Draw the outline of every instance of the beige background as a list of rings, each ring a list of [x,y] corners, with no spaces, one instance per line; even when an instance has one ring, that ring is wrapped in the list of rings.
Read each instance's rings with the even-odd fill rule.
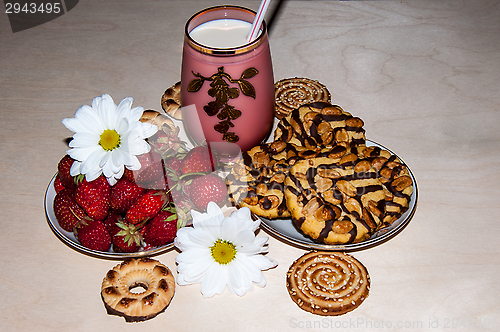
[[[47,226],[43,207],[44,191],[66,149],[65,139],[72,135],[61,123],[62,118],[72,117],[78,107],[107,92],[117,101],[132,95],[136,105],[159,110],[162,92],[179,79],[184,22],[195,12],[220,1],[149,1],[82,0],[73,10],[55,20],[27,31],[12,33],[6,14],[0,14],[0,295],[0,325],[3,331],[254,331],[282,331],[337,330],[419,330],[492,331],[500,329],[499,283],[500,267],[499,240],[500,92],[500,1],[384,1],[354,2],[289,1],[271,37],[275,79],[300,76],[319,80],[330,88],[333,102],[365,120],[367,137],[394,150],[407,162],[417,179],[419,191],[418,211],[406,229],[394,239],[378,247],[352,254],[368,268],[373,282],[369,298],[356,310],[342,317],[323,319],[300,310],[289,298],[284,284],[287,267],[305,251],[270,238],[269,256],[280,262],[278,267],[265,273],[269,285],[240,298],[226,291],[223,295],[203,300],[198,285],[179,287],[168,310],[153,320],[138,324],[126,324],[122,318],[107,315],[98,293],[104,273],[118,262],[84,256],[59,241]],[[174,271],[176,250],[156,257]],[[257,10],[260,1],[231,1]]]

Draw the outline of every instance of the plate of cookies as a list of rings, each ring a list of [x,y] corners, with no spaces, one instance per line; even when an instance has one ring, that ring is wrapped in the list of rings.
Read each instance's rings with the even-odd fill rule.
[[[331,103],[330,96],[325,86],[316,81],[305,79],[286,79],[276,83],[276,118],[273,136],[266,142],[242,154],[241,160],[237,161],[226,179],[233,204],[239,207],[246,206],[262,220],[261,226],[268,232],[287,243],[303,248],[332,251],[352,251],[364,249],[383,243],[401,232],[410,221],[415,213],[418,193],[416,181],[410,169],[398,155],[380,144],[366,138],[363,120]]]
[[[237,207],[247,207],[262,220],[262,228],[286,243],[303,248],[327,251],[352,251],[364,249],[383,243],[401,232],[410,221],[415,213],[418,195],[416,181],[410,169],[402,159],[392,151],[378,143],[367,139],[362,119],[331,103],[331,95],[326,86],[316,80],[295,77],[281,80],[275,83],[275,121],[272,133],[267,141],[243,153],[230,165],[226,178],[231,204]],[[177,112],[180,103],[178,96],[179,88],[178,83],[167,90],[162,98],[163,109],[173,118],[183,121]]]
[[[336,186],[339,193],[338,198],[334,200],[338,205],[334,205],[333,211],[340,218],[335,221],[330,221],[331,225],[320,217],[314,209],[321,209],[322,203],[330,199],[328,191],[324,192],[308,202],[296,215],[305,214],[304,219],[280,218],[269,219],[264,217],[260,217],[264,229],[282,240],[296,246],[308,249],[340,251],[353,251],[365,249],[378,245],[392,238],[401,232],[411,220],[416,210],[417,196],[416,181],[410,169],[398,158],[399,167],[404,167],[411,182],[410,194],[405,193],[399,196],[393,194],[382,184],[377,181],[357,178]],[[366,141],[367,148],[384,151],[391,151],[374,142]],[[368,200],[367,196],[374,196],[383,197],[382,201]],[[385,216],[381,217],[382,208],[375,209],[374,206],[385,206]],[[352,190],[350,196],[341,190],[347,191],[350,186]],[[316,164],[309,168],[308,171],[316,165],[321,170],[317,160],[315,160]],[[314,185],[322,185],[322,177]],[[308,208],[312,208],[312,212],[303,212]],[[335,240],[328,242],[334,233]],[[300,205],[294,199],[291,204]],[[397,192],[392,185],[391,190]],[[325,236],[330,238],[325,242]],[[352,173],[346,177],[353,177]],[[288,190],[292,191],[293,186]],[[297,197],[302,197],[300,193]]]

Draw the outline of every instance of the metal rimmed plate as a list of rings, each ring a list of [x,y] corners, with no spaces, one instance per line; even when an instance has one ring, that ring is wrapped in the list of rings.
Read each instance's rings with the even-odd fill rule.
[[[268,232],[287,243],[293,245],[306,249],[312,249],[328,251],[356,251],[366,249],[384,243],[398,234],[404,229],[411,220],[416,210],[418,191],[416,181],[411,171],[406,164],[409,174],[413,182],[413,192],[410,201],[408,210],[398,219],[391,225],[378,231],[367,240],[357,243],[337,245],[329,245],[316,243],[311,238],[307,237],[297,230],[290,219],[281,219],[271,220],[261,217],[261,227]],[[366,142],[367,146],[376,146],[386,150],[394,154],[393,152],[381,145],[368,139]],[[403,163],[402,159],[398,157]]]
[[[79,252],[95,257],[107,259],[118,259],[122,260],[128,258],[137,258],[162,254],[170,250],[174,247],[173,243],[163,246],[133,253],[116,253],[111,250],[107,252],[98,251],[89,249],[81,245],[77,240],[73,233],[66,231],[60,227],[55,216],[53,208],[53,203],[56,193],[54,186],[56,175],[53,176],[46,190],[44,202],[46,218],[49,226],[56,236],[64,243],[71,248]]]

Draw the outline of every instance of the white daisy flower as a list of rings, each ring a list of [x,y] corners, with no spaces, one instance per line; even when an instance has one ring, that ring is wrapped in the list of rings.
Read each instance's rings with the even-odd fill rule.
[[[201,282],[200,291],[206,299],[217,294],[222,294],[226,287],[233,293],[242,296],[253,289],[253,284],[263,288],[266,284],[266,279],[261,271],[276,267],[277,262],[262,255],[267,252],[267,237],[256,237],[255,232],[261,221],[253,221],[249,209],[245,207],[233,212],[229,217],[224,217],[222,210],[215,203],[210,202],[207,207],[207,213],[201,213],[192,210],[193,226],[179,229],[174,243],[176,247],[182,251],[176,258],[178,275],[177,280],[178,285],[187,285]]]
[[[158,130],[157,126],[139,121],[144,111],[142,107],[131,108],[133,97],[124,98],[117,107],[110,95],[106,94],[101,97],[94,98],[91,106],[83,105],[75,113],[75,117],[63,119],[63,123],[67,128],[75,133],[69,145],[71,149],[67,151],[68,155],[76,160],[71,167],[70,174],[74,176],[84,174],[87,181],[91,181],[103,174],[112,186],[123,176],[125,166],[131,170],[139,170],[141,166],[136,156],[150,151],[150,145],[144,140],[155,134]]]

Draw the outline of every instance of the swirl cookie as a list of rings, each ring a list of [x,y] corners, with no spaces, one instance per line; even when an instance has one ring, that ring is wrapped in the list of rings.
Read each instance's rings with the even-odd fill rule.
[[[292,300],[302,309],[317,315],[328,316],[339,316],[355,309],[369,296],[370,282],[370,277],[365,267],[352,256],[342,253],[311,252],[304,255],[292,263],[287,273],[287,289]]]
[[[294,110],[298,108],[304,104],[308,104],[316,102],[330,102],[331,95],[325,85],[317,81],[306,78],[286,78],[288,79],[283,79],[275,83],[275,116],[279,119],[287,116]]]
[[[294,225],[303,233],[319,243],[332,244],[356,243],[366,240],[375,232],[381,228],[390,224],[395,220],[407,209],[412,190],[411,179],[405,166],[392,156],[388,158],[382,156],[390,153],[384,150],[368,148],[361,150],[362,158],[345,148],[344,154],[341,149],[337,147],[338,153],[335,159],[332,153],[327,157],[319,157],[298,161],[290,168],[288,176],[285,180],[285,197]],[[363,153],[372,156],[365,159]]]
[[[178,82],[166,90],[162,96],[161,100],[161,104],[164,111],[175,119],[182,120],[182,112],[180,108],[181,104],[180,93],[181,95],[181,82]]]
[[[175,289],[175,281],[173,275],[167,267],[156,260],[148,258],[142,258],[138,259],[130,259],[123,262],[107,272],[101,286],[101,296],[107,310],[108,314],[114,315],[123,316],[127,322],[131,322],[144,321],[153,318],[166,309],[174,295]],[[142,292],[133,292],[132,290],[137,287],[141,287],[145,290]]]
[[[365,145],[365,132],[363,128],[364,122],[359,118],[353,116],[338,106],[323,102],[318,102],[304,105],[290,113],[287,117],[282,118],[278,124],[274,136],[274,140],[289,143],[307,148],[325,147],[339,145],[353,148],[359,146]]]

